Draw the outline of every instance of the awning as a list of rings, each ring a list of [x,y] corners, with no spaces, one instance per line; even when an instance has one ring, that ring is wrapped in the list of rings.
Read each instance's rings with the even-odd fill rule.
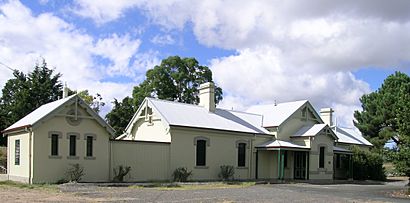
[[[302,151],[306,151],[310,150],[310,147],[295,144],[287,141],[276,140],[272,141],[274,140],[261,144],[255,147],[259,150],[285,150]]]
[[[350,150],[344,148],[333,146],[333,149],[334,153],[343,154],[352,154],[354,153]]]

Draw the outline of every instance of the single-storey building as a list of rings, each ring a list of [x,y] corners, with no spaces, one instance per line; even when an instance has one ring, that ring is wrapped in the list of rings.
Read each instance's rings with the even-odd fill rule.
[[[114,169],[120,166],[130,166],[131,170],[124,180],[131,181],[172,180],[172,173],[176,168],[185,167],[192,172],[191,180],[217,180],[221,165],[230,165],[235,167],[234,179],[285,179],[330,180],[336,178],[351,178],[351,152],[349,146],[356,145],[366,148],[372,145],[356,132],[333,125],[332,120],[332,109],[322,109],[319,115],[308,100],[276,104],[252,106],[245,112],[216,108],[213,82],[200,85],[199,93],[200,101],[198,105],[188,104],[149,98],[144,100],[121,136],[113,139],[113,129],[80,98],[75,95],[44,105],[3,131],[4,135],[8,136],[8,179],[32,183],[55,182],[63,178],[69,164],[78,163],[84,167],[85,173],[83,181],[92,182],[111,181],[114,175]]]

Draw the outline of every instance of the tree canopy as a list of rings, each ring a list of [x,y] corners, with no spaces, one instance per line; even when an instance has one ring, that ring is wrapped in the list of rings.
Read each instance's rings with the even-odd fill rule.
[[[95,112],[99,113],[102,107],[106,105],[104,104],[102,96],[98,93],[94,94],[96,95],[91,95],[88,90],[83,90],[78,92],[69,89],[69,95],[77,94],[79,97],[83,99],[85,103],[89,105]]]
[[[121,102],[115,99],[113,103],[114,105],[112,111],[107,114],[106,117],[107,122],[113,127],[116,132],[117,136],[122,134],[125,129],[125,128],[130,121],[133,116],[134,112],[135,114],[136,109],[133,104],[133,99],[129,97],[125,97]]]
[[[118,134],[122,133],[128,123],[131,119],[133,114],[126,114],[121,108],[128,109],[134,108],[134,111],[141,104],[145,97],[153,97],[161,99],[186,103],[193,104],[198,104],[199,100],[198,89],[201,83],[212,82],[212,72],[208,67],[199,65],[198,61],[194,58],[182,58],[178,56],[172,56],[162,60],[161,65],[158,65],[146,72],[146,79],[137,86],[134,87],[132,95],[132,106],[129,102],[128,98],[124,104],[124,100],[121,102],[115,101],[113,109],[106,117],[110,125],[116,129]],[[215,87],[215,102],[217,103],[223,99],[222,94],[222,89],[219,87]],[[123,117],[127,122],[114,123],[114,119],[110,119],[114,113],[116,116]]]
[[[397,147],[394,160],[396,167],[410,177],[410,93],[410,77],[404,73],[400,72],[396,72],[385,79],[381,87],[376,91],[366,95],[363,95],[360,100],[362,104],[363,111],[356,111],[354,116],[357,121],[355,125],[363,134],[366,137],[370,139],[376,149],[381,150],[386,142],[391,139],[396,143]]]
[[[16,70],[13,73],[14,78],[8,80],[2,90],[2,95],[0,99],[0,128],[3,130],[39,107],[43,104],[57,100],[62,95],[62,84],[59,80],[62,74],[58,73],[55,73],[53,69],[49,69],[44,59],[41,63],[35,65],[34,70],[26,74],[20,71]],[[0,142],[3,146],[5,143],[5,138],[2,137]]]

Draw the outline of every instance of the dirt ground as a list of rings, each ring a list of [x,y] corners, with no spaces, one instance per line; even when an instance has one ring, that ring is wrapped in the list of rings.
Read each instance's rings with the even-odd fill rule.
[[[13,187],[0,187],[0,201],[3,202],[78,202],[89,201],[92,199],[85,197],[76,196],[73,194],[65,193],[54,191],[34,189],[19,188]]]
[[[338,184],[322,185],[301,183],[254,185],[241,187],[209,188],[202,186],[189,186],[186,191],[180,188],[146,187],[136,186],[114,187],[110,185],[93,184],[89,183],[81,184],[67,184],[56,186],[48,186],[31,189],[6,185],[0,185],[0,202],[406,202],[410,202],[409,199],[400,198],[392,194],[396,191],[404,189],[407,181],[401,179],[395,181],[393,180],[378,184],[373,183],[359,184]]]

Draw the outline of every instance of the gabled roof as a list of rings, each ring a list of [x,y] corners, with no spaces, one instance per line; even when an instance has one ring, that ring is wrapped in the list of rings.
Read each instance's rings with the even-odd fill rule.
[[[293,136],[314,136],[318,134],[326,125],[327,124],[317,124],[313,125],[305,126],[298,130]]]
[[[285,148],[302,149],[310,149],[310,147],[301,145],[294,144],[290,142],[286,141],[277,140],[273,140],[264,143],[257,146],[255,147],[258,148],[277,148],[281,149]]]
[[[304,126],[301,128],[293,135],[290,137],[308,137],[315,136],[320,132],[327,127],[328,128],[331,135],[334,139],[337,139],[337,137],[334,133],[328,126],[327,124],[316,124],[312,125]]]
[[[332,129],[335,133],[338,138],[338,140],[337,142],[341,143],[352,144],[369,146],[373,146],[369,141],[365,139],[357,129],[356,130],[353,128],[348,128],[336,126],[333,126]]]
[[[302,101],[298,101],[290,102],[280,103],[276,105],[275,104],[263,105],[258,105],[252,106],[246,111],[250,113],[255,113],[263,115],[263,126],[266,127],[279,126],[285,121],[296,111],[301,107],[309,101],[306,100],[300,100]]]
[[[61,107],[72,102],[78,100],[80,105],[88,109],[88,111],[97,121],[100,124],[104,127],[106,127],[107,131],[112,135],[114,135],[114,129],[109,125],[93,110],[87,105],[85,103],[77,94],[68,97],[45,104],[41,106],[4,130],[1,132],[4,133],[15,131],[27,127],[31,127],[39,123],[43,119],[54,112]]]
[[[212,129],[247,133],[258,134],[269,134],[269,132],[261,126],[262,116],[243,112],[238,112],[221,109],[216,109],[215,112],[210,112],[203,107],[195,105],[150,98],[146,98],[141,106],[148,102],[153,111],[163,118],[164,121],[170,126],[178,126],[198,128]],[[126,131],[131,127],[140,112],[141,107],[136,113],[130,123],[127,127]]]
[[[4,130],[3,132],[9,131],[25,126],[32,126],[38,121],[42,118],[51,113],[52,111],[71,99],[76,95],[72,95],[63,99],[57,100],[53,102],[48,103],[41,106],[13,124]]]

